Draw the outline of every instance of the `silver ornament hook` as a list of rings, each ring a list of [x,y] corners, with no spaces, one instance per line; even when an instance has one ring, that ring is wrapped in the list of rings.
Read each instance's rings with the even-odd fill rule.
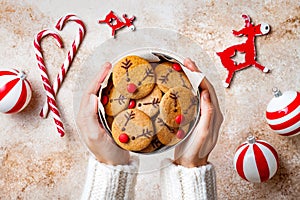
[[[20,71],[19,76],[20,79],[23,80],[28,76],[24,73],[26,72]]]
[[[256,140],[254,136],[249,136],[247,139],[247,140],[249,144],[253,144],[257,141]]]
[[[278,97],[282,96],[282,94],[280,90],[276,87],[272,88],[272,89],[274,96],[274,97]]]

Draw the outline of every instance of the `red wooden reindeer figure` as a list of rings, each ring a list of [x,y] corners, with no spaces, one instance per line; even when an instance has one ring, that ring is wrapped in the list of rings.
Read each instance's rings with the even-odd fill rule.
[[[223,65],[228,71],[228,75],[223,86],[228,88],[235,72],[253,65],[257,68],[266,73],[269,72],[269,69],[263,66],[256,61],[255,36],[264,35],[270,31],[270,25],[263,23],[255,26],[252,24],[249,16],[245,14],[241,16],[245,19],[245,27],[238,31],[233,30],[233,35],[238,36],[246,36],[247,38],[246,42],[241,44],[234,45],[226,49],[222,52],[218,52],[217,54],[220,58]],[[237,51],[245,54],[245,62],[241,63],[237,63],[232,59],[236,54]]]
[[[122,18],[126,21],[124,22],[115,15],[113,11],[110,11],[109,14],[107,14],[104,20],[99,20],[99,23],[105,23],[112,28],[112,35],[114,38],[116,30],[120,29],[126,26],[130,28],[131,31],[135,30],[135,28],[133,24],[132,23],[135,18],[135,16],[128,18],[126,14],[123,14]]]

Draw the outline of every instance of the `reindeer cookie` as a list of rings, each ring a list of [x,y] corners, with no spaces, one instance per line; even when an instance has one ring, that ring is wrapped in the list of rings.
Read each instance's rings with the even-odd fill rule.
[[[161,117],[162,116],[158,116],[155,120],[154,124],[158,140],[163,144],[169,146],[175,145],[176,144],[184,138],[189,129],[190,124],[188,124],[182,127],[178,128],[171,127],[166,124]]]
[[[162,97],[162,93],[158,87],[156,86],[155,86],[151,93],[147,96],[143,98],[136,101],[136,108],[142,111],[150,117],[152,118],[154,116],[159,112],[159,105]]]
[[[172,127],[176,127],[183,126],[187,124],[193,120],[196,116],[197,112],[196,113],[198,102],[198,100],[196,96],[188,89],[184,87],[175,87],[170,89],[169,89],[167,93],[163,96],[160,105],[160,114],[162,119],[168,126]]]
[[[155,85],[155,76],[154,71],[152,67],[149,62],[142,58],[137,56],[131,55],[132,56],[127,56],[121,59],[113,68],[113,83],[116,89],[122,94],[128,98],[135,99],[139,99],[144,97],[148,95],[152,90]]]
[[[151,142],[154,134],[154,128],[151,120],[149,116],[148,116],[143,112],[137,109],[127,109],[116,116],[113,122],[112,127],[112,135],[115,141],[118,145],[124,149],[132,151],[139,151],[146,148]]]
[[[193,88],[192,87],[187,77],[183,71],[179,68],[179,70],[177,66],[181,66],[180,65],[176,63],[166,62],[165,62],[160,64],[155,68],[155,72],[157,80],[156,81],[158,86],[161,90],[161,91],[165,93],[171,88],[179,86],[189,89]]]
[[[126,97],[115,89],[115,87],[110,87],[110,91],[106,91],[107,95],[103,95],[102,98],[102,104],[104,105],[105,111],[108,116],[114,116],[126,109],[129,103],[130,99]]]

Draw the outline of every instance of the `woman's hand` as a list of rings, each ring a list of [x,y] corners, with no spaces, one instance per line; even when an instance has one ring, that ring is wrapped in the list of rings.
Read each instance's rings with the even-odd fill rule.
[[[219,132],[220,127],[223,121],[223,117],[219,107],[218,100],[215,92],[213,87],[205,77],[200,84],[201,91],[200,98],[200,109],[201,114],[200,119],[193,132],[185,141],[177,146],[175,150],[174,161],[175,164],[180,165],[187,167],[196,167],[201,166],[207,164],[208,156],[216,144]],[[199,70],[193,61],[188,58],[184,60],[184,64],[189,70],[199,72]]]
[[[97,94],[101,86],[101,85],[111,68],[111,63],[106,63],[101,67],[105,68],[103,72],[98,74],[94,80],[91,83],[87,90],[83,94],[77,119],[77,124],[79,128],[82,138],[87,146],[90,150],[95,156],[97,160],[103,163],[113,165],[125,165],[129,163],[130,156],[128,151],[126,151],[118,147],[113,141],[111,137],[107,134],[102,125],[99,121],[98,110],[98,99]]]

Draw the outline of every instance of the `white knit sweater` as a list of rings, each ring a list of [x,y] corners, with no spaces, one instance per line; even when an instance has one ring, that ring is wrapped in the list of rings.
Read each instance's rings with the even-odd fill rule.
[[[168,166],[161,169],[161,185],[160,183],[162,198],[164,200],[200,200],[205,199],[212,200],[217,199],[215,172],[213,166],[210,164],[196,168],[186,168],[182,166],[174,165],[171,160],[168,159],[163,161],[162,166]],[[83,194],[82,196],[82,200],[90,199],[91,200],[97,199],[102,200],[130,200],[134,199],[134,190],[138,168],[138,158],[133,158],[129,165],[110,166],[99,162],[91,157],[89,160],[87,176]]]

